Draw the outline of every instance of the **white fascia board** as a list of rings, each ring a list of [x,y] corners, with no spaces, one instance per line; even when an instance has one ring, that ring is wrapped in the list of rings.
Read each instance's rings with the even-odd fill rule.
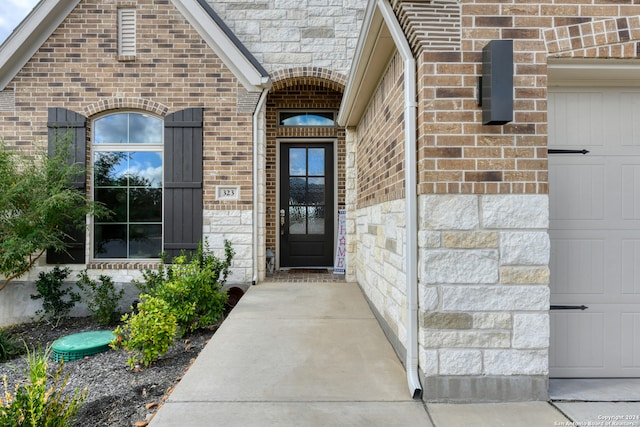
[[[41,0],[0,47],[0,90],[4,90],[11,81],[78,4],[80,0]]]
[[[196,30],[203,39],[221,59],[249,92],[260,92],[264,89],[270,87],[271,83],[269,78],[262,75],[220,28],[215,22],[202,8],[196,0],[171,0],[175,6],[185,17]]]
[[[366,12],[350,72],[345,89],[337,120],[341,126],[349,127],[356,126],[359,122],[379,82],[390,59],[396,48],[375,0],[370,0]]]

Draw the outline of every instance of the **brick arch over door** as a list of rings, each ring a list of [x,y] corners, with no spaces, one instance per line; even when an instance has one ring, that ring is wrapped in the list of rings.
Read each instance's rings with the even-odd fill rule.
[[[157,102],[142,98],[109,98],[105,99],[102,99],[95,103],[87,105],[84,109],[85,115],[89,117],[105,111],[119,109],[119,110],[130,109],[147,111],[162,117],[166,116],[169,109],[167,106]]]
[[[278,211],[276,197],[278,193],[276,186],[277,178],[277,151],[278,141],[294,140],[298,141],[333,140],[337,145],[337,191],[335,200],[339,207],[345,205],[345,179],[346,175],[345,162],[346,152],[344,127],[284,127],[277,124],[278,110],[321,110],[330,109],[338,112],[346,82],[346,75],[319,67],[299,67],[291,69],[280,70],[271,74],[273,84],[269,92],[266,105],[266,200],[267,211],[265,220],[266,230],[266,247],[276,250]]]
[[[276,92],[291,86],[304,85],[312,85],[321,87],[339,92],[343,92],[345,87],[347,78],[344,74],[320,67],[298,67],[294,68],[278,70],[271,74],[272,84],[271,92]]]
[[[552,28],[548,29],[543,32],[545,44],[549,57],[556,58],[638,58],[640,54],[640,16],[634,16],[609,19],[595,20],[578,24]]]

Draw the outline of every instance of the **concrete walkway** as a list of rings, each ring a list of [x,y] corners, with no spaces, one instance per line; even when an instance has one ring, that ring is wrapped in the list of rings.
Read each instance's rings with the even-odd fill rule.
[[[469,426],[556,426],[569,421],[547,402],[486,405],[427,405],[411,399],[406,382],[404,369],[385,337],[357,285],[344,283],[268,283],[251,287],[219,329],[151,422],[150,427],[259,426]]]

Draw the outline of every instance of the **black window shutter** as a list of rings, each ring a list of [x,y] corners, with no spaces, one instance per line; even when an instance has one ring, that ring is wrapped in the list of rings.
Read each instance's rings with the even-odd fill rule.
[[[188,252],[196,250],[202,238],[203,228],[203,190],[202,186],[203,174],[203,108],[190,108],[173,113],[165,117],[164,164],[164,250],[169,260],[178,255],[183,251]]]
[[[54,154],[56,141],[66,138],[71,138],[70,148],[71,153],[70,160],[86,168],[86,117],[72,111],[62,108],[48,108],[48,155]],[[65,242],[67,246],[66,251],[58,251],[48,250],[46,260],[47,264],[85,264],[86,232],[86,222],[84,227],[71,226],[65,231],[69,236]],[[86,190],[86,174],[82,173],[77,176],[72,183],[72,186],[84,194]]]

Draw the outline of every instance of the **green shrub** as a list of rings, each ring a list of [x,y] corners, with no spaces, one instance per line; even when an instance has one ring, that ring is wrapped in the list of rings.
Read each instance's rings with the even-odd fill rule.
[[[16,427],[65,427],[71,425],[87,395],[87,389],[81,391],[77,389],[71,394],[64,392],[68,377],[62,378],[63,363],[60,363],[53,377],[49,377],[47,370],[51,354],[51,347],[43,351],[27,352],[26,360],[28,364],[27,383],[16,387],[13,396],[8,389],[6,376],[3,378],[5,393],[0,399],[0,425]],[[47,383],[52,378],[51,386]]]
[[[122,317],[123,325],[117,327],[114,331],[116,338],[111,344],[112,348],[122,347],[129,352],[128,364],[132,370],[137,365],[142,364],[146,367],[166,352],[177,335],[177,320],[168,303],[160,298],[142,294],[141,301],[137,306],[137,312],[126,314]]]
[[[0,330],[0,362],[4,362],[12,359],[22,354],[22,348],[20,344],[7,332],[3,330]]]
[[[41,315],[41,317],[53,322],[54,327],[57,327],[62,320],[67,318],[71,310],[80,299],[80,295],[69,288],[63,288],[65,280],[70,273],[69,268],[60,269],[57,265],[54,269],[48,272],[41,272],[36,283],[38,294],[30,296],[34,300],[39,299],[43,299],[43,308],[35,313]]]
[[[155,295],[158,288],[163,285],[166,280],[170,277],[171,271],[165,263],[166,261],[166,255],[164,252],[161,256],[161,261],[157,269],[155,270],[148,268],[141,271],[143,277],[143,281],[133,280],[133,283],[142,294]]]
[[[220,259],[211,253],[206,242],[204,247],[200,244],[196,253],[191,258],[184,254],[173,259],[172,264],[168,265],[162,263],[157,271],[147,270],[143,273],[146,282],[136,284],[138,287],[167,302],[177,319],[181,334],[188,333],[202,327],[213,325],[223,317],[227,296],[226,292],[222,292],[222,286],[226,281],[234,252],[229,241],[225,241],[225,259]]]
[[[143,272],[143,281],[134,283],[143,293],[139,296],[142,302],[137,305],[137,312],[122,316],[124,323],[113,332],[118,337],[110,344],[114,348],[122,347],[131,353],[128,363],[132,369],[138,364],[148,365],[165,353],[178,335],[190,332],[202,327],[213,325],[223,317],[228,294],[220,289],[226,280],[234,253],[229,241],[225,241],[225,257],[222,261],[201,245],[191,258],[184,254],[173,259],[173,264],[165,265],[164,260],[156,271],[148,269]]]
[[[209,269],[200,269],[197,259],[187,263],[185,257],[177,257],[174,261],[172,278],[157,289],[157,297],[167,302],[177,319],[181,334],[191,332],[201,327],[205,327],[216,323],[223,315],[227,297],[226,293],[222,292],[219,285],[215,279],[215,272]]]
[[[112,325],[116,323],[119,317],[118,305],[124,294],[124,288],[117,291],[111,277],[106,275],[100,275],[99,278],[100,283],[90,278],[85,270],[78,275],[79,279],[77,283],[78,288],[85,294],[85,299],[88,308],[96,322],[102,325]]]

